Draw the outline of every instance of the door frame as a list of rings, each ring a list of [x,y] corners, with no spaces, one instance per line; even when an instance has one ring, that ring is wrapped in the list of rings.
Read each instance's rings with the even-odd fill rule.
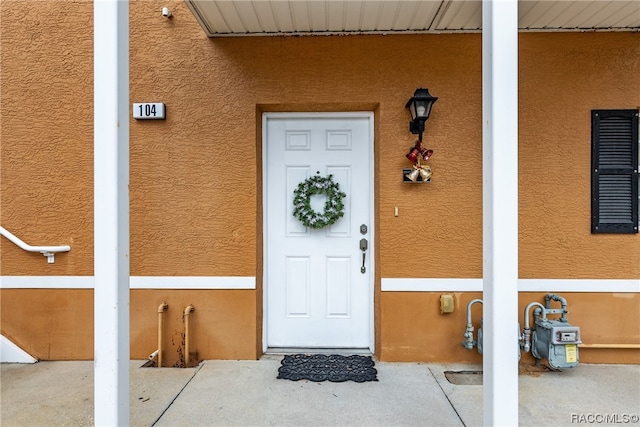
[[[267,217],[267,123],[269,118],[313,119],[318,118],[365,118],[369,120],[369,174],[368,178],[370,183],[369,226],[368,234],[369,238],[369,266],[370,272],[368,285],[370,290],[369,303],[369,349],[371,353],[375,354],[375,276],[376,272],[375,263],[375,248],[376,240],[375,217],[375,187],[374,112],[368,111],[336,112],[262,112],[262,200],[262,282],[263,313],[262,330],[262,353],[266,353],[268,349],[267,339],[268,323],[268,295],[269,289],[268,278],[267,248],[268,240]]]

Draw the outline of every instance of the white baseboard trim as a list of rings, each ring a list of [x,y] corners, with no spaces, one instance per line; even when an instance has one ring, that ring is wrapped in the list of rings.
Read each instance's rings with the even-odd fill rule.
[[[211,290],[256,289],[256,277],[234,276],[130,276],[130,289],[172,289],[183,290],[190,289]],[[0,289],[94,289],[94,276],[0,276]]]
[[[0,335],[0,363],[36,363],[37,360],[14,343],[3,335]]]
[[[0,276],[0,289],[93,289],[94,285],[94,276]]]
[[[130,289],[170,289],[183,290],[188,289],[211,290],[256,289],[256,278],[247,276],[130,276]],[[640,293],[640,279],[518,279],[518,292],[579,292],[602,293]],[[382,292],[482,292],[483,280],[476,278],[382,278],[381,288]],[[94,276],[0,276],[0,289],[94,289]]]
[[[411,292],[428,292],[432,291],[461,292],[482,292],[483,279],[447,278],[383,278],[381,282],[381,291],[388,291]]]
[[[640,279],[518,279],[518,292],[566,292],[599,293],[640,293]],[[415,278],[411,279],[395,278],[382,278],[381,288],[382,292],[483,292],[483,280],[475,278]]]
[[[519,279],[518,284],[518,290],[521,292],[577,292],[610,293],[636,293],[640,292],[640,279]]]
[[[256,281],[255,277],[232,276],[211,276],[207,277],[185,276],[131,276],[130,281],[130,289],[177,289],[181,290],[188,289],[252,289],[256,289]]]

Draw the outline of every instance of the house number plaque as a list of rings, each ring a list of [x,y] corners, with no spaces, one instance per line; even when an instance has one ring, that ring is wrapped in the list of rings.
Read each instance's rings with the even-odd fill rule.
[[[165,119],[165,103],[133,103],[133,118],[137,120],[150,119]]]

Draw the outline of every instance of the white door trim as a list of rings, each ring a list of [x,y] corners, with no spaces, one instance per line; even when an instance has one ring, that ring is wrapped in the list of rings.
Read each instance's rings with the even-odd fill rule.
[[[264,354],[267,350],[268,310],[267,298],[268,294],[268,267],[266,258],[268,238],[266,205],[267,195],[267,189],[265,184],[267,180],[267,119],[272,118],[364,118],[369,119],[369,133],[370,137],[369,146],[371,163],[369,169],[369,179],[371,183],[375,183],[374,176],[375,163],[374,150],[374,113],[369,111],[360,111],[356,112],[263,112],[262,117],[262,180],[263,184],[262,199],[263,243],[262,271],[263,305],[262,349]],[[375,318],[374,307],[375,291],[374,287],[375,279],[375,246],[376,242],[375,225],[375,185],[370,185],[370,197],[369,228],[367,235],[369,240],[368,257],[368,264],[371,272],[368,286],[370,287],[369,316],[369,349],[373,354],[375,347]]]

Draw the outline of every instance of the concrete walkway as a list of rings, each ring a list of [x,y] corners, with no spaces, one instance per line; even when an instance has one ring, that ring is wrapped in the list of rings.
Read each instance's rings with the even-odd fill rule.
[[[480,366],[436,364],[376,362],[379,382],[341,383],[276,380],[281,357],[267,356],[259,361],[206,361],[196,368],[140,368],[144,361],[131,361],[130,393],[131,425],[136,426],[378,426],[473,426],[482,424],[482,385],[451,384],[445,376],[445,371],[477,371]],[[588,365],[582,364],[573,370],[554,372],[533,368],[524,370],[519,377],[519,421],[522,426],[619,425],[640,425],[640,365]],[[93,426],[93,361],[83,362],[40,362],[32,365],[4,364],[0,365],[0,426]],[[481,378],[476,374],[459,376],[472,383]]]

